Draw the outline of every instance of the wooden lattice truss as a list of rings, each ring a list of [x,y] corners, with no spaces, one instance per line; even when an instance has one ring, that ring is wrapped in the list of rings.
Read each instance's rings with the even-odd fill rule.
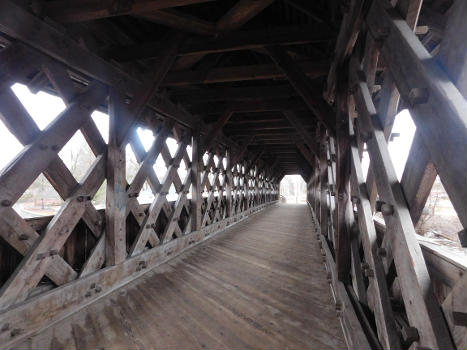
[[[11,42],[1,53],[0,118],[7,128],[25,147],[0,175],[0,237],[24,257],[0,289],[0,343],[7,344],[71,312],[143,273],[146,269],[159,264],[208,237],[213,233],[276,201],[278,194],[278,176],[256,159],[244,164],[248,169],[241,173],[232,165],[231,154],[238,150],[236,144],[223,140],[216,125],[208,134],[201,134],[195,118],[155,93],[173,62],[179,41],[175,36],[170,42],[152,76],[143,83],[95,57],[92,62],[83,58],[89,54],[72,42],[64,46],[54,46],[55,55],[28,47],[20,42]],[[65,101],[66,109],[41,131],[10,88],[13,83],[22,82],[35,70],[45,75],[53,89]],[[12,207],[40,174],[44,175],[64,202],[57,214],[38,232],[31,222],[20,217]],[[84,177],[78,181],[57,154],[79,129],[96,158]],[[64,255],[64,246],[79,222],[83,222],[92,235],[94,244],[80,269],[72,266]],[[110,122],[108,145],[103,139],[91,117],[93,110],[107,108]],[[126,145],[130,145],[138,163],[138,169],[130,184],[126,179]],[[146,152],[135,129],[142,124],[153,130],[156,139]],[[106,207],[104,212],[97,210],[91,200],[106,180]],[[139,204],[138,197],[145,183],[149,184],[155,199],[149,205]],[[36,286],[46,277],[58,288],[42,295]],[[153,166],[161,156],[167,169],[160,182]],[[54,34],[54,29],[38,22],[46,43]],[[175,138],[178,144],[173,157],[166,142],[169,137]],[[167,196],[172,186],[178,196],[174,202],[168,202]],[[75,53],[69,57],[79,65],[64,61],[70,48]],[[239,150],[242,154],[237,162],[244,162],[245,150]],[[30,303],[28,309],[18,305],[26,300]],[[178,172],[181,162],[187,167],[184,172]],[[243,185],[232,183],[241,176]],[[20,15],[30,16],[18,8]],[[203,162],[203,154],[207,154],[207,162]],[[129,224],[130,217],[137,225]],[[47,315],[40,312],[47,308]],[[204,190],[209,196],[203,198]]]
[[[439,261],[428,269],[414,227],[418,221],[435,179],[439,175],[463,226],[466,226],[466,204],[467,162],[465,148],[467,141],[467,104],[459,90],[423,46],[413,32],[415,21],[413,14],[419,10],[420,2],[409,2],[411,7],[405,9],[407,16],[401,17],[404,7],[395,9],[381,1],[373,1],[364,22],[366,31],[357,25],[362,19],[362,2],[352,0],[340,34],[342,46],[336,46],[337,57],[329,77],[328,96],[336,100],[337,114],[337,132],[322,127],[316,138],[320,140],[319,152],[311,159],[311,167],[318,170],[309,175],[309,198],[329,280],[336,297],[336,308],[352,348],[375,348],[394,349],[401,348],[460,349],[466,347],[466,278],[459,272],[453,278],[452,285],[446,287],[447,273],[437,273],[443,263]],[[388,141],[400,101],[409,109],[417,128],[402,178],[399,183],[388,149]],[[379,58],[388,66],[380,92],[375,94],[375,75]],[[365,144],[371,159],[368,174],[365,180],[362,165],[362,155]],[[453,23],[466,23],[460,3],[452,17]],[[353,51],[344,38],[358,35],[353,52],[347,59],[342,59]],[[385,225],[373,221],[374,212],[381,212]],[[434,285],[443,285],[443,292],[434,290]],[[448,46],[447,50],[455,51],[459,48]],[[356,318],[369,313],[360,322]],[[352,307],[352,298],[357,303],[357,308]],[[355,324],[363,325],[357,333]],[[370,319],[374,320],[374,326],[369,325]]]

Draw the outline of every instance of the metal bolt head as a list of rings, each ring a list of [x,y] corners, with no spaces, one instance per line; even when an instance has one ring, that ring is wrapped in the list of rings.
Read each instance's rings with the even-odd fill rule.
[[[25,233],[19,235],[19,240],[23,240],[21,241],[27,240],[29,239],[29,235]]]
[[[409,93],[408,98],[409,103],[412,107],[413,106],[420,104],[424,104],[428,102],[429,96],[429,90],[426,88],[412,88]]]
[[[10,200],[6,199],[1,201],[1,205],[4,207],[9,207],[13,204],[12,203]]]
[[[419,340],[419,333],[416,327],[403,327],[401,331],[404,342],[408,345],[409,345],[414,342]]]
[[[343,310],[343,306],[341,302],[340,301],[336,301],[335,307],[336,311],[341,311]]]
[[[383,201],[377,200],[375,203],[375,211],[377,212],[381,212],[382,206],[384,203]]]
[[[21,334],[22,330],[17,328],[13,329],[10,333],[10,336],[13,337],[17,336],[17,335]]]
[[[388,216],[393,214],[394,213],[394,209],[392,205],[385,203],[383,203],[381,207],[381,211],[383,215],[388,215]]]
[[[377,250],[379,256],[384,257],[388,256],[387,255],[387,252],[385,248],[378,248],[378,252]]]
[[[49,255],[52,256],[56,255],[58,254],[58,250],[57,249],[53,249],[49,251]]]

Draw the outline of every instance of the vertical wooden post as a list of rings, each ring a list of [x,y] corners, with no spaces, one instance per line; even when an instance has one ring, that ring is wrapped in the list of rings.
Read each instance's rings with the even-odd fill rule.
[[[202,156],[199,151],[200,151],[200,131],[198,127],[193,130],[192,145],[192,157],[191,176],[192,188],[191,211],[191,215],[192,231],[196,231],[200,230],[202,218],[201,217],[201,207],[202,195],[201,191],[200,170],[200,163],[202,160]]]
[[[337,232],[336,253],[336,262],[338,277],[344,283],[348,282],[351,263],[350,246],[350,215],[352,215],[352,211],[350,199],[350,149],[348,121],[348,97],[347,84],[344,79],[348,77],[347,71],[342,70],[338,76],[344,77],[336,83],[337,123],[336,133],[337,139],[337,147],[336,152],[337,156],[336,175]]]
[[[321,233],[329,238],[328,231],[328,203],[327,199],[328,183],[328,175],[327,152],[326,131],[324,128],[320,128],[320,132],[319,163],[320,185],[320,217]]]
[[[255,166],[255,204],[254,204],[255,206],[260,204],[261,202],[260,194],[259,181],[259,174],[260,168],[257,166]]]
[[[320,213],[320,207],[321,209],[320,202],[321,198],[320,197],[320,192],[321,187],[320,180],[320,168],[319,157],[315,155],[315,170],[316,168],[315,175],[315,185],[314,194],[315,208],[315,213]]]
[[[248,210],[249,207],[250,191],[249,181],[250,177],[248,169],[248,164],[243,159],[242,163],[245,170],[244,178],[244,182],[245,200],[245,205],[244,210]]]
[[[226,205],[227,217],[231,217],[232,215],[232,195],[233,177],[232,172],[231,157],[231,153],[230,148],[226,153]]]
[[[123,97],[116,91],[112,89],[109,100],[109,142],[107,154],[107,172],[106,215],[106,265],[109,266],[118,264],[124,261],[127,255],[126,244],[126,203],[127,199],[126,188],[126,179],[125,174],[126,166],[124,145],[118,144],[117,139],[117,132],[120,126],[123,104],[122,105]]]

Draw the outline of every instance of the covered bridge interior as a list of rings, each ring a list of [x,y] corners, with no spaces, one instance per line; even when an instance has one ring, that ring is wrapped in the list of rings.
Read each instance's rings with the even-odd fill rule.
[[[4,0],[0,4],[0,128],[11,133],[23,148],[0,172],[0,349],[240,348],[463,349],[467,348],[467,263],[421,241],[415,230],[436,179],[440,179],[461,227],[457,239],[466,247],[467,203],[467,17],[465,0],[79,0]],[[55,119],[42,128],[11,87],[20,83],[33,93],[43,92],[60,98],[65,106]],[[29,188],[41,176],[62,201],[54,214],[26,218],[18,208]],[[398,177],[388,146],[397,114],[406,109],[416,128],[402,176]],[[79,130],[94,160],[77,176],[59,153]],[[288,174],[301,174],[307,185],[307,205],[287,205],[280,202],[279,183]],[[104,137],[96,124],[95,111],[108,116],[108,137]],[[147,148],[139,135],[141,128],[153,133],[153,142]],[[128,177],[128,149],[135,157],[134,173]],[[95,204],[100,189],[106,189],[102,207]],[[148,204],[140,201],[146,188],[152,198]]]

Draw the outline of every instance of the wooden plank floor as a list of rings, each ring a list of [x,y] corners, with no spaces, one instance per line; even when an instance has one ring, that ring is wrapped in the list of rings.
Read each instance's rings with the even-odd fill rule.
[[[308,208],[304,205],[288,205],[283,204],[271,207],[255,215],[171,261],[34,336],[16,347],[20,349],[244,349],[342,349],[346,348],[322,264],[319,248],[310,229],[312,224]]]

